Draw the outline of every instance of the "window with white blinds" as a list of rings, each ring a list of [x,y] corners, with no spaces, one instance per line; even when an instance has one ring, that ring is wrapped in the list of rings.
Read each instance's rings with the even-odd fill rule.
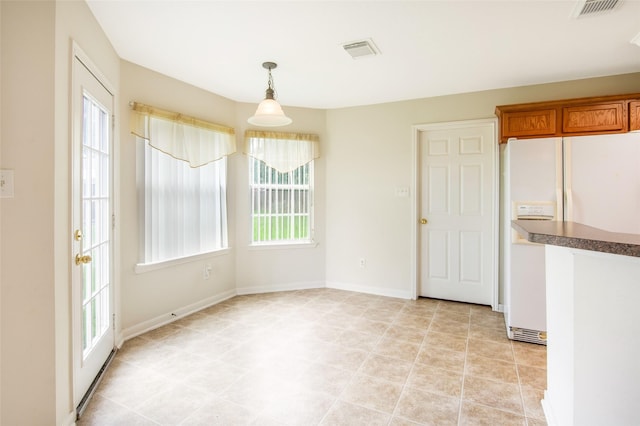
[[[226,187],[227,183],[227,156],[235,151],[235,129],[180,114],[133,102],[130,120],[130,132],[138,138],[138,169],[137,180],[140,205],[139,213],[140,232],[139,263],[135,270],[140,271],[173,261],[182,261],[196,255],[205,254],[228,248]]]
[[[190,167],[188,163],[174,158],[144,143],[144,185],[143,189],[144,213],[141,226],[144,231],[141,263],[146,264],[178,259],[227,248],[227,218],[226,191],[227,161],[226,157],[197,168]]]
[[[249,178],[251,193],[252,244],[259,244],[308,243],[313,241],[312,211],[313,201],[313,160],[288,172],[281,172],[250,155],[249,160]]]

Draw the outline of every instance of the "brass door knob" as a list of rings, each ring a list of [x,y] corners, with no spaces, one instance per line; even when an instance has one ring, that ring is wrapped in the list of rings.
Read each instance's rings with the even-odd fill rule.
[[[82,256],[79,254],[78,253],[75,257],[75,261],[76,265],[86,264],[91,262],[92,260],[91,256],[87,255]]]
[[[421,224],[427,224],[428,222],[426,218],[422,218],[420,221]]]

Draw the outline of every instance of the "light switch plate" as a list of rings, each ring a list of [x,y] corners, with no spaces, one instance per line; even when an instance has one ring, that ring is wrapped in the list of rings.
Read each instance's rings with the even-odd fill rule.
[[[409,195],[409,188],[407,187],[396,187],[395,190],[395,196],[398,197],[408,197]]]
[[[7,169],[2,169],[0,172],[0,198],[14,198],[14,171]]]

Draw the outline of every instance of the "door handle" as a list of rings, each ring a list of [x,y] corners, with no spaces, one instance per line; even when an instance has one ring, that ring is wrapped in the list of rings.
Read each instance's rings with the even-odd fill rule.
[[[426,218],[421,218],[420,221],[421,224],[427,224],[428,222]]]
[[[78,253],[75,257],[75,261],[76,265],[86,264],[91,262],[92,260],[91,256],[87,255],[82,256],[79,254]]]

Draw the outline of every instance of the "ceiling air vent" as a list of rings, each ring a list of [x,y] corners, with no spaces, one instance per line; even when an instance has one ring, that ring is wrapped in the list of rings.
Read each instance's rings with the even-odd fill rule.
[[[614,10],[618,5],[622,3],[622,0],[579,0],[573,12],[572,17],[578,18],[597,15],[606,12]]]
[[[379,52],[372,40],[368,39],[366,40],[355,41],[343,44],[344,50],[351,55],[353,59],[357,59],[363,57],[369,56],[373,56],[379,54]]]

